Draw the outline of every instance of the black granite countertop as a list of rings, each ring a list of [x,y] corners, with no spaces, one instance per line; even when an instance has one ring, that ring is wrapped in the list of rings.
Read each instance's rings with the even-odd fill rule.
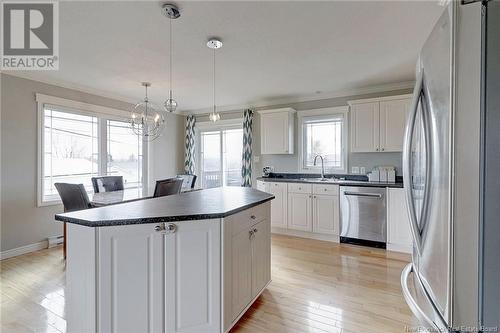
[[[269,177],[258,177],[257,180],[268,182],[304,183],[313,184],[327,184],[346,186],[376,187],[403,188],[403,181],[402,177],[396,177],[396,183],[378,182],[369,182],[367,176],[361,175],[345,175],[329,174],[324,176],[329,179],[326,181],[320,181],[320,175],[318,174],[281,173],[271,173]]]
[[[221,218],[228,216],[273,199],[273,195],[250,188],[240,187],[221,187],[156,198],[152,198],[119,204],[54,215],[56,220],[93,227],[150,223],[171,222],[187,220],[195,220]]]

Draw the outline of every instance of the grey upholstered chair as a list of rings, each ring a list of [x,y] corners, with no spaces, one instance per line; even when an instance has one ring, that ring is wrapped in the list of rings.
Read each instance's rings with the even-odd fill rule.
[[[197,177],[196,175],[184,174],[180,174],[176,176],[178,177],[176,178],[182,178],[183,180],[182,186],[182,190],[187,190],[192,189],[194,188]]]
[[[92,207],[89,200],[88,196],[83,184],[56,183],[54,185],[58,192],[64,206],[64,212],[68,212],[80,210],[87,209]],[[66,248],[67,240],[66,227],[66,223],[64,223],[63,232],[64,236],[63,253],[65,259],[66,257]]]
[[[123,180],[123,176],[102,176],[100,177],[93,177],[91,178],[94,190],[95,193],[104,192],[109,192],[122,190],[124,189]]]
[[[179,194],[181,191],[183,180],[182,178],[168,178],[170,179],[161,180],[156,182],[156,184],[153,197],[157,197],[166,196],[175,194]]]

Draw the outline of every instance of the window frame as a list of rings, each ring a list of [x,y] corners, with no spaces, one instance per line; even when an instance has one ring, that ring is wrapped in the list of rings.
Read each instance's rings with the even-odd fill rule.
[[[225,130],[238,129],[243,129],[243,118],[236,118],[234,119],[228,119],[220,120],[215,123],[210,121],[196,122],[195,129],[195,171],[199,178],[198,187],[199,185],[201,189],[202,179],[201,152],[201,132],[206,132],[217,131],[221,132]],[[223,161],[223,156],[224,152],[222,148],[220,155],[221,161]],[[221,134],[220,142],[221,140],[221,146],[223,143],[223,137]],[[222,180],[223,186],[224,188],[224,180]]]
[[[107,121],[110,120],[128,122],[129,111],[111,108],[52,96],[36,93],[37,113],[37,171],[36,200],[37,207],[57,205],[62,203],[60,198],[54,199],[44,199],[43,187],[44,169],[44,129],[45,125],[44,118],[45,107],[49,107],[57,111],[79,115],[96,117],[98,121],[98,175],[106,175],[107,171]],[[142,141],[142,191],[145,196],[148,192],[148,185],[149,165],[148,161],[149,143]]]
[[[342,123],[341,127],[342,133],[341,137],[342,141],[341,144],[342,154],[341,152],[343,168],[329,168],[325,166],[325,173],[333,174],[346,174],[348,171],[348,137],[349,119],[348,114],[349,110],[348,106],[343,106],[341,107],[334,107],[299,111],[297,112],[298,122],[298,168],[299,172],[308,174],[313,173],[319,173],[321,170],[321,166],[313,167],[305,167],[305,159],[306,155],[305,153],[306,145],[305,138],[306,140],[305,132],[306,128],[305,126],[309,120],[326,120],[336,118],[342,119]]]

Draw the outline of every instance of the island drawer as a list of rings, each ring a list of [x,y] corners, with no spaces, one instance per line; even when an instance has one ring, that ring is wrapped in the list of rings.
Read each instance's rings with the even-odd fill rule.
[[[232,234],[234,235],[240,232],[244,229],[248,229],[254,225],[269,217],[270,213],[270,206],[269,202],[267,202],[243,211],[225,218],[231,224]]]
[[[338,185],[318,184],[314,184],[313,187],[313,194],[322,195],[333,195],[338,196],[339,194],[339,187]]]
[[[288,192],[291,193],[306,193],[310,194],[312,191],[312,186],[311,184],[297,183],[289,183],[288,186]]]

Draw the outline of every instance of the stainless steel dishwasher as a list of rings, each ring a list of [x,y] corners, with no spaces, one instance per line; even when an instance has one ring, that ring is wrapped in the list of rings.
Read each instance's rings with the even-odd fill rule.
[[[376,187],[346,186],[340,186],[340,193],[341,227],[340,240],[341,242],[382,248],[386,248],[387,233],[386,210],[386,188]]]

